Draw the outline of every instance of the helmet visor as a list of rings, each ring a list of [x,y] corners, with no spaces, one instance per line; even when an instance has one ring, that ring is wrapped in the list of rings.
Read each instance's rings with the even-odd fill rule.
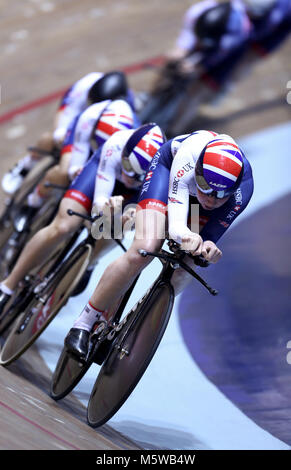
[[[128,177],[132,178],[137,181],[141,183],[142,183],[143,180],[145,175],[143,174],[139,174],[135,173],[128,158],[127,157],[123,155],[122,158],[122,167],[123,171]]]
[[[203,175],[203,168],[199,158],[196,164],[195,171],[195,179],[197,188],[204,194],[214,197],[217,199],[222,199],[231,195],[236,190],[227,190],[217,191],[211,188],[208,184],[206,180]]]

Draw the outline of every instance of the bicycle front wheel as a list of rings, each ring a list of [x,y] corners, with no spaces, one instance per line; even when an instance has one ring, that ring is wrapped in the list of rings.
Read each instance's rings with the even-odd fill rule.
[[[84,245],[77,248],[67,260],[63,264],[54,277],[41,292],[40,296],[34,298],[13,325],[12,329],[3,346],[0,356],[0,365],[8,365],[15,360],[29,348],[49,324],[67,301],[72,292],[81,278],[89,262],[91,251],[92,249],[90,245]]]
[[[109,420],[120,408],[132,392],[140,380],[156,351],[165,331],[172,309],[174,298],[173,287],[169,284],[162,284],[156,286],[144,300],[120,332],[117,339],[100,371],[91,393],[87,408],[87,419],[90,426],[95,427],[101,426]]]
[[[63,398],[72,391],[82,378],[90,367],[93,361],[89,361],[85,363],[81,362],[72,356],[73,355],[68,354],[66,348],[63,349],[57,363],[55,370],[53,374],[51,385],[50,395],[53,399],[58,400]]]

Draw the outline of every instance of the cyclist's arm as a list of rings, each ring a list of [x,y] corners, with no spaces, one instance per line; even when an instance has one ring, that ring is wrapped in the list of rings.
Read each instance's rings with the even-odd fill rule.
[[[95,185],[94,197],[93,201],[96,212],[102,211],[104,206],[112,195],[116,180],[121,178],[121,153],[125,143],[133,131],[119,131],[112,135],[104,144],[101,152],[100,159],[96,176]]]
[[[205,146],[216,134],[210,131],[197,131],[186,137],[182,142],[173,160],[171,167],[169,187],[168,213],[169,217],[169,232],[171,237],[180,244],[183,237],[195,233],[199,233],[199,225],[198,221],[190,227],[196,229],[193,233],[188,227],[189,194],[196,194],[195,173],[195,164],[201,152]],[[174,151],[175,138],[171,147]]]
[[[72,177],[77,171],[83,167],[90,155],[91,145],[90,139],[93,133],[96,122],[100,114],[100,103],[97,103],[87,108],[80,116],[77,123],[74,134],[74,139],[72,149],[72,153],[69,170],[69,175]]]
[[[191,233],[187,225],[189,205],[189,179],[190,181],[192,171],[187,172],[182,175],[183,170],[183,166],[189,165],[194,168],[193,163],[190,163],[189,155],[185,155],[180,158],[175,157],[172,164],[171,168],[169,184],[168,203],[168,212],[169,234],[173,240],[181,244],[183,238]],[[177,155],[179,157],[178,152]]]

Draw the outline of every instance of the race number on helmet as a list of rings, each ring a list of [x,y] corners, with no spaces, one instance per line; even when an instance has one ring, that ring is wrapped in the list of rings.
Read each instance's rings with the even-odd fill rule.
[[[136,129],[125,145],[122,154],[122,161],[123,171],[130,177],[135,177],[143,176],[146,172],[153,157],[166,140],[165,136],[161,128],[156,123],[148,123],[150,124],[145,124]]]
[[[195,177],[197,186],[200,191],[206,194],[210,194],[215,193],[215,197],[222,198],[232,194],[239,186],[243,173],[243,155],[241,150],[232,138],[226,135],[219,135],[215,139],[208,143],[202,152],[196,164],[195,171]]]

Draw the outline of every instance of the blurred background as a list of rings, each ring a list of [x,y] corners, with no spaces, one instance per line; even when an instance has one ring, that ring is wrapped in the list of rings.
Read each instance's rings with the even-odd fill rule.
[[[166,334],[158,354],[146,375],[148,386],[142,385],[111,424],[119,432],[146,448],[287,448],[291,445],[290,434],[291,409],[290,384],[291,367],[287,362],[287,343],[291,338],[290,301],[290,186],[291,106],[287,103],[288,83],[291,79],[290,63],[291,41],[288,37],[276,51],[255,64],[218,99],[199,108],[201,126],[229,134],[240,142],[253,167],[255,182],[255,193],[249,208],[222,240],[224,258],[220,265],[212,266],[207,274],[214,287],[218,287],[221,293],[218,301],[209,298],[196,286],[191,286],[176,300],[174,324]],[[85,74],[95,71],[125,70],[131,87],[138,93],[149,92],[157,76],[162,59],[174,46],[186,11],[195,1],[177,0],[118,0],[113,1],[75,0],[0,0],[1,14],[0,49],[0,67],[1,103],[0,107],[1,175],[9,170],[44,131],[51,130],[58,103],[64,90]],[[41,338],[33,352],[41,355],[48,367],[47,378],[61,346],[61,339],[70,326],[64,320],[54,323]],[[99,273],[97,272],[88,289],[74,304],[74,309],[84,303]],[[219,403],[222,396],[243,414],[237,416]],[[160,383],[157,390],[151,388],[164,363],[168,376],[159,376]],[[151,403],[156,403],[151,410],[141,408],[152,392]],[[204,379],[210,380],[211,394],[206,396]],[[50,346],[53,333],[60,343]],[[172,390],[167,401],[163,397],[165,390]],[[169,383],[176,370],[179,380]],[[86,402],[87,396],[83,388],[80,397]],[[214,384],[219,398],[212,396]],[[1,192],[0,202],[3,206],[5,195]],[[187,393],[177,389],[179,382]],[[6,380],[13,380],[13,369]],[[155,271],[151,268],[149,280]]]

